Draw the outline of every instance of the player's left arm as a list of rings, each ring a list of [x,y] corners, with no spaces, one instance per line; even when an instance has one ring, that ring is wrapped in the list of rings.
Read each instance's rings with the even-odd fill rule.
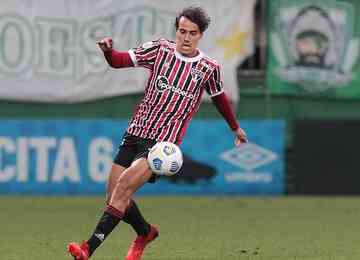
[[[247,143],[247,137],[245,131],[240,127],[235,115],[234,111],[223,89],[223,83],[222,78],[220,72],[220,68],[218,65],[214,70],[211,76],[207,81],[205,86],[206,92],[210,95],[213,102],[215,106],[220,113],[224,118],[233,132],[235,136],[235,144],[238,146],[243,143]]]
[[[212,97],[212,100],[214,104],[217,109],[227,122],[229,126],[233,132],[235,136],[235,144],[238,146],[243,143],[247,143],[247,137],[245,131],[241,128],[240,128],[239,124],[236,119],[235,114],[229,101],[225,93],[223,92],[219,94]]]

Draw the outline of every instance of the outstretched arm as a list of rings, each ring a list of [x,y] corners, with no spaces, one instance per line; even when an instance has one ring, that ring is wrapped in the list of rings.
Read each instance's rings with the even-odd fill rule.
[[[212,97],[212,100],[218,111],[220,112],[227,122],[229,126],[233,131],[235,135],[235,145],[238,146],[243,143],[247,143],[247,138],[246,134],[240,127],[237,121],[233,110],[230,103],[227,98],[224,92],[220,94]]]
[[[128,52],[120,52],[113,49],[113,41],[110,37],[106,37],[97,43],[100,48],[103,52],[105,58],[110,66],[114,68],[119,68],[130,67],[134,66],[134,65]]]

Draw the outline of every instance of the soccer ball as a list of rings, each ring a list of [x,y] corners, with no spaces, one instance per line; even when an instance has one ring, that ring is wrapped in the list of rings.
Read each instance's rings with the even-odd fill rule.
[[[152,147],[149,152],[147,159],[151,169],[154,173],[160,175],[171,176],[177,173],[181,169],[183,162],[183,158],[182,153],[180,149],[176,144],[169,142],[159,142]]]

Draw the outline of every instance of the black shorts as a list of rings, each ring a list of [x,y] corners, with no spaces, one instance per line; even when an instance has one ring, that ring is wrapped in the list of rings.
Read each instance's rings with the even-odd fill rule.
[[[156,144],[156,140],[148,139],[141,138],[130,134],[126,132],[123,137],[123,138],[113,162],[117,164],[126,168],[130,166],[133,161],[140,158],[147,158],[148,153],[151,147]],[[148,182],[154,183],[158,177],[158,175],[154,174],[151,177]]]

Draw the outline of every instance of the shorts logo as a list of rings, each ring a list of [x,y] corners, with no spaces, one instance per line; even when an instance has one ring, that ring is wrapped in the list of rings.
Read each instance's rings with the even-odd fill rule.
[[[183,90],[175,86],[170,85],[168,80],[167,77],[163,76],[158,76],[158,77],[155,83],[156,89],[160,92],[162,92],[169,89],[171,91],[187,98],[192,99],[194,98],[194,95]]]

